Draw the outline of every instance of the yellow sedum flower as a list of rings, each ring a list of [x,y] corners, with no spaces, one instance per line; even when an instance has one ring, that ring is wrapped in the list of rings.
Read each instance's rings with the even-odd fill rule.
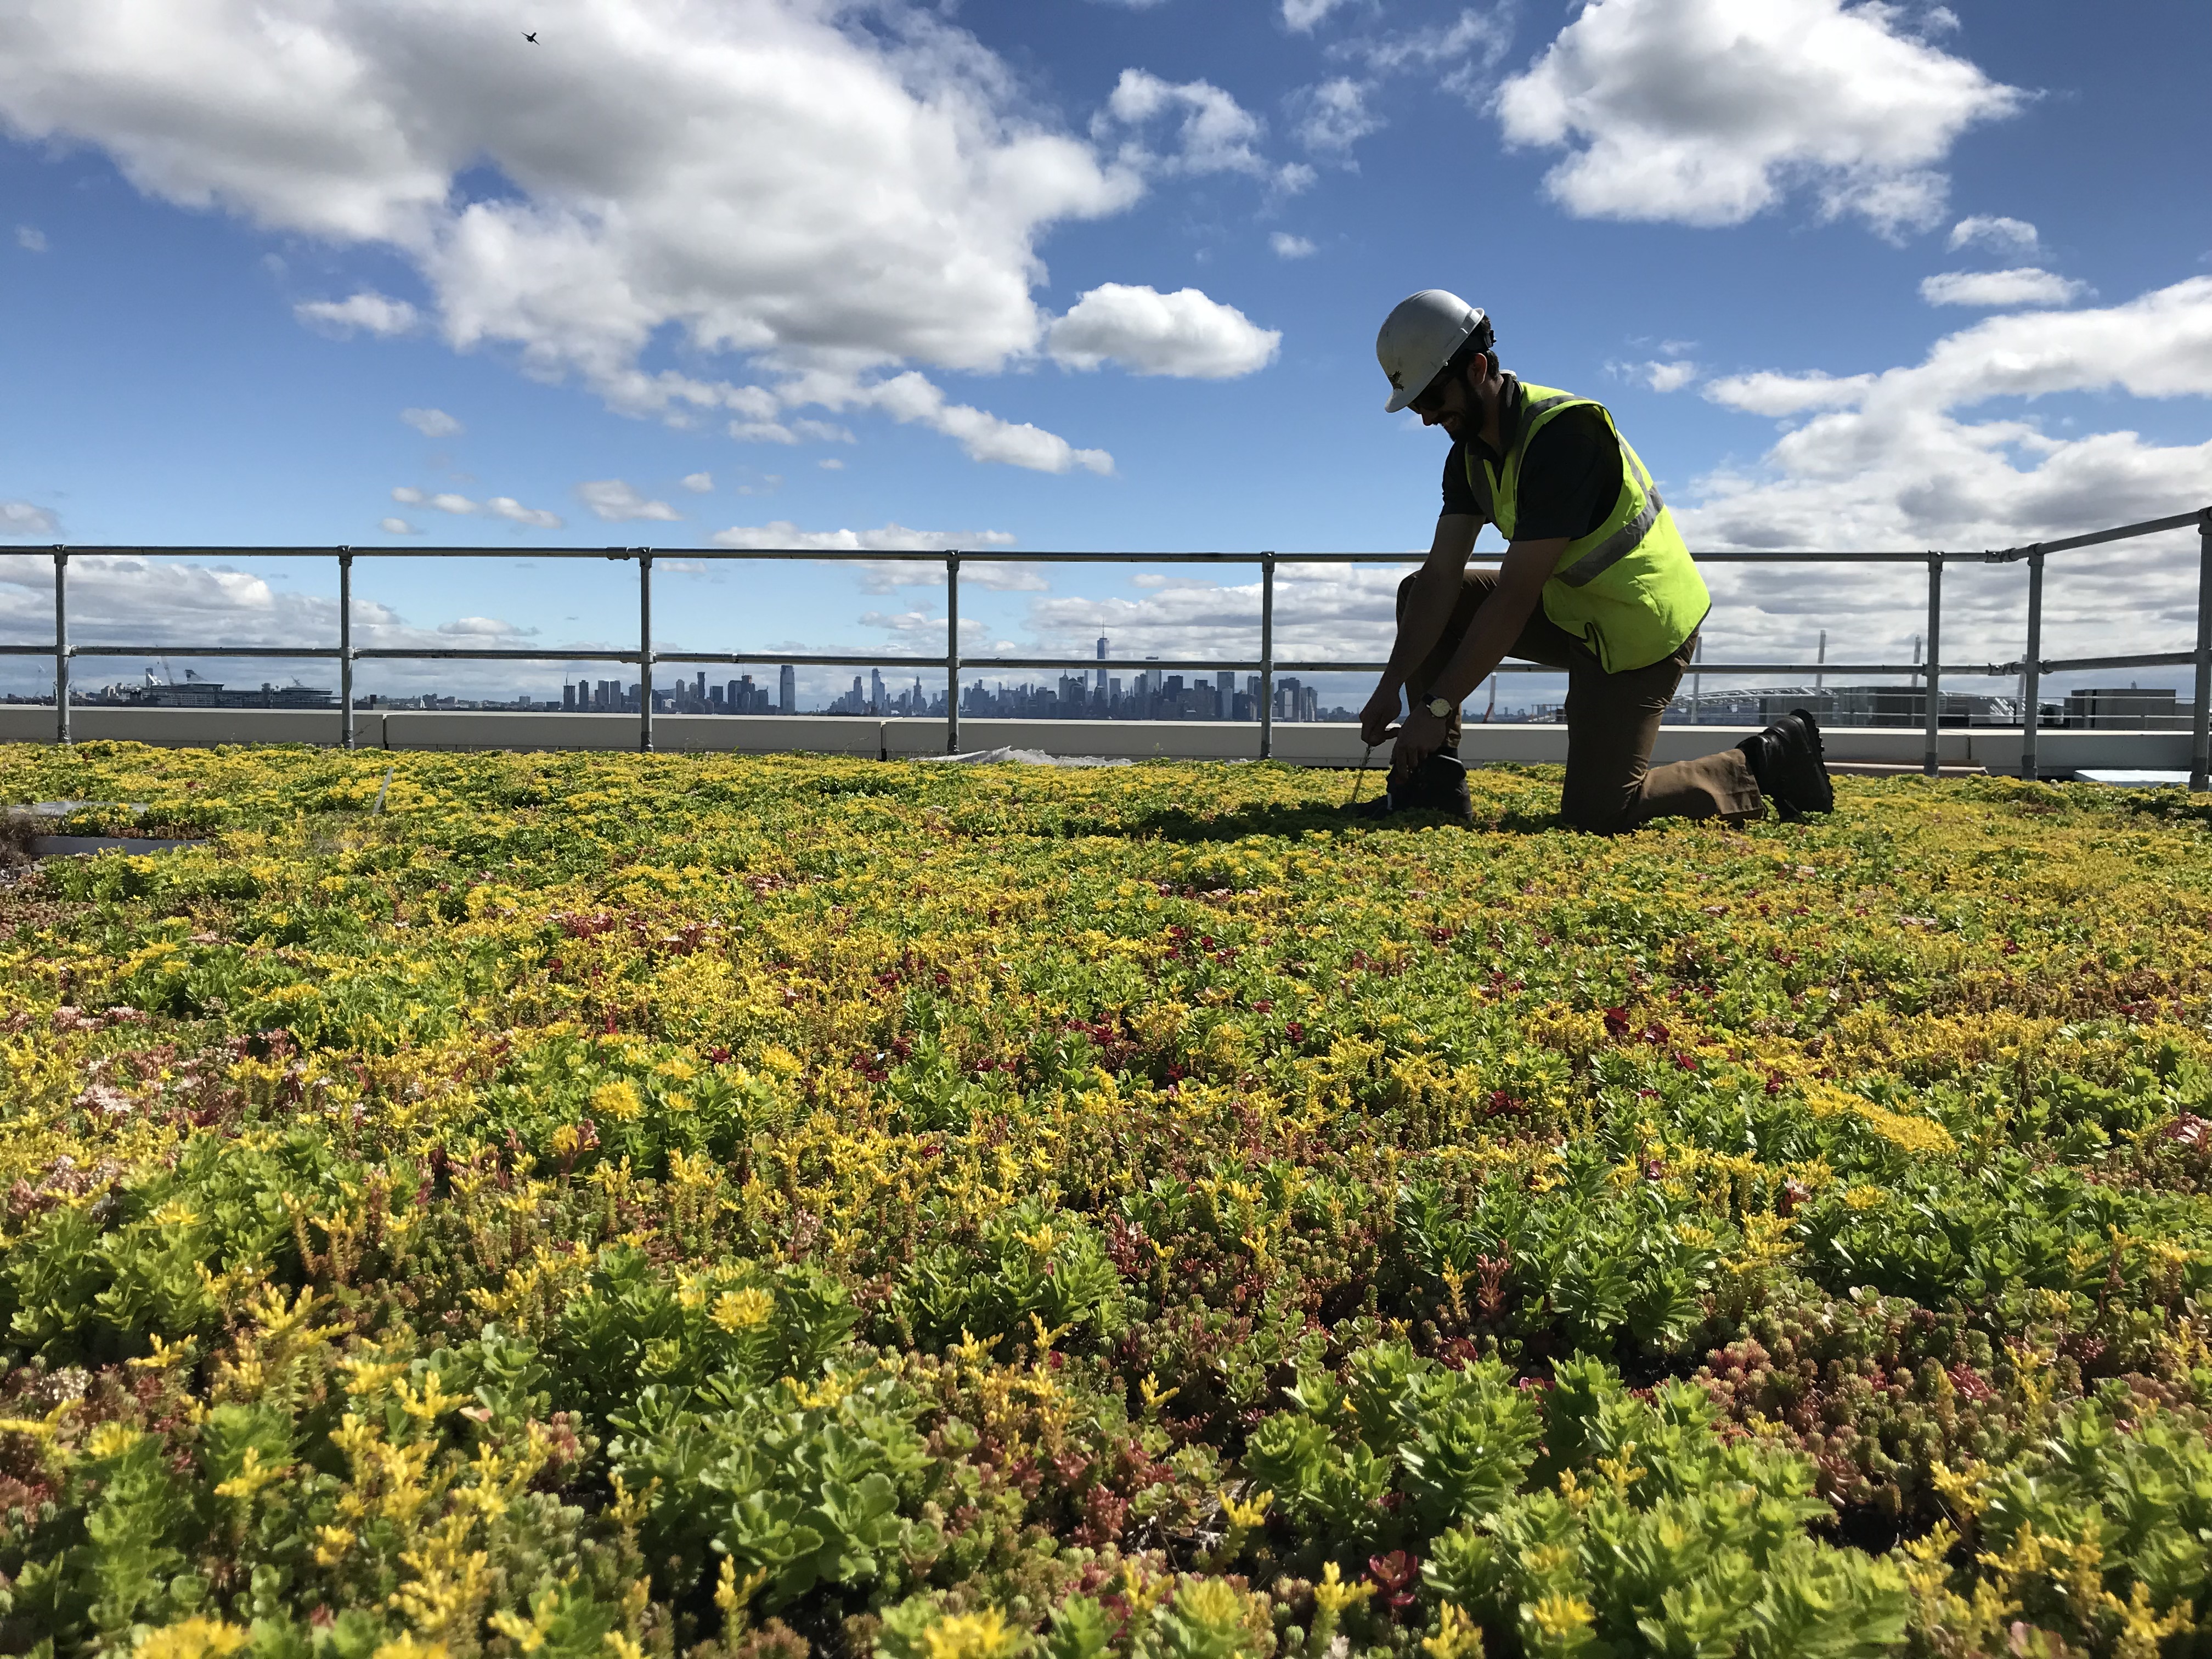
[[[591,1109],[595,1115],[621,1123],[634,1121],[642,1115],[644,1106],[635,1084],[629,1079],[617,1079],[600,1085],[590,1097]]]
[[[131,1651],[134,1659],[222,1659],[246,1648],[252,1638],[246,1628],[221,1620],[194,1616],[147,1633]]]
[[[1002,1612],[988,1607],[975,1613],[949,1615],[938,1620],[923,1632],[922,1643],[928,1659],[1011,1659],[1028,1646],[1024,1634],[1009,1627]]]

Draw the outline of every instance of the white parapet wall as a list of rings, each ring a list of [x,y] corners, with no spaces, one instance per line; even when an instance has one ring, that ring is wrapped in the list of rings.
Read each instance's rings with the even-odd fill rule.
[[[666,752],[807,752],[908,760],[945,753],[946,729],[942,720],[828,716],[658,715],[653,721],[655,748]],[[360,709],[355,714],[356,746],[366,749],[635,751],[640,738],[635,714]],[[1256,760],[1259,726],[1237,722],[963,720],[959,733],[963,751],[1009,749],[1127,759]],[[341,737],[337,710],[138,708],[86,704],[71,709],[72,734],[79,740],[116,739],[170,746],[291,744],[336,746]],[[2047,730],[2039,732],[2039,769],[2047,775],[2085,769],[2187,770],[2192,740],[2190,732]],[[1356,726],[1346,722],[1282,723],[1273,726],[1274,758],[1291,764],[1331,767],[1387,766],[1389,744],[1366,754]],[[1568,733],[1564,725],[1468,725],[1461,753],[1470,764],[1565,762]],[[1923,759],[1924,733],[1916,727],[1830,727],[1824,732],[1829,759],[1838,763],[1917,768]],[[1944,727],[1940,734],[1940,764],[2017,774],[2022,737],[2017,729]],[[1716,751],[1741,741],[1753,727],[1670,725],[1661,729],[1653,758],[1662,763]],[[0,743],[51,743],[56,736],[52,707],[0,704]]]
[[[342,739],[341,716],[337,709],[165,708],[79,705],[70,708],[71,734],[76,741],[106,740],[136,741],[166,746],[289,744],[336,747]],[[52,706],[0,705],[0,741],[49,743],[56,740],[56,714]],[[382,710],[356,710],[356,740],[357,747],[385,747]]]

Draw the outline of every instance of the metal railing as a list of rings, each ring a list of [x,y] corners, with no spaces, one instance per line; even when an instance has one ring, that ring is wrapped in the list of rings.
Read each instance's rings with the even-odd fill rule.
[[[1382,672],[1383,663],[1274,659],[1275,575],[1283,564],[1419,564],[1419,555],[1353,553],[899,551],[523,548],[53,546],[55,640],[49,645],[0,645],[0,654],[53,657],[58,743],[71,742],[70,664],[74,658],[157,655],[189,658],[331,659],[339,663],[341,744],[350,750],[355,743],[354,664],[367,660],[475,660],[636,663],[640,668],[639,748],[654,749],[652,670],[661,663],[941,669],[945,673],[947,752],[959,750],[960,675],[964,669],[1205,670],[1259,673],[1260,757],[1272,757],[1275,675],[1279,673]],[[2023,678],[2021,775],[2038,776],[2039,680],[2044,674],[2136,667],[2194,665],[2195,681],[2191,788],[2204,792],[2212,775],[2212,506],[2197,511],[2021,547],[1976,552],[1921,551],[1731,550],[1697,554],[1703,563],[1923,564],[1927,580],[1926,662],[1910,665],[1870,663],[1698,662],[1698,674],[1847,673],[1910,677],[1924,681],[1924,770],[1934,776],[1939,763],[1942,572],[1948,563],[2027,565],[2027,620],[2024,658],[2010,663],[1947,665],[1954,675]],[[963,562],[1259,565],[1262,577],[1259,659],[1148,660],[999,656],[962,659],[959,648],[959,577]],[[946,650],[939,656],[662,651],[653,646],[653,568],[656,556],[696,562],[941,562],[947,586]],[[639,643],[636,651],[356,647],[351,641],[353,562],[360,557],[595,559],[635,563],[638,573]],[[91,556],[223,558],[332,557],[339,574],[339,637],[335,647],[71,644],[68,633],[67,574],[70,557]],[[2201,543],[2194,651],[2061,659],[2042,659],[2042,592],[2048,556],[2194,526]],[[1541,665],[1507,662],[1502,672],[1558,672]]]

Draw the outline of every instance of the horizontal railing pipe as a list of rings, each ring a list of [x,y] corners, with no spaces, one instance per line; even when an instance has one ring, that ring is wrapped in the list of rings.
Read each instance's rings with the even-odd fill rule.
[[[2041,673],[2094,672],[2133,667],[2191,665],[2196,660],[2195,653],[2179,652],[2064,659],[2045,659],[2040,665]],[[2018,672],[2026,664],[2008,665],[2009,672]]]
[[[67,547],[70,556],[156,557],[169,559],[334,558],[343,550],[362,558],[484,558],[533,561],[556,559],[630,562],[640,557],[698,562],[797,561],[828,563],[943,563],[944,553],[902,550],[826,550],[799,548],[599,550],[539,546],[505,548],[477,546],[379,548],[318,546],[166,547],[100,544]],[[1948,562],[2002,562],[2028,556],[2031,548],[1997,552],[1810,550],[1692,550],[1700,563],[1923,563],[1932,556]],[[1262,565],[1267,555],[1238,550],[1151,551],[1134,550],[961,550],[963,562],[1036,563],[1172,563]],[[1313,551],[1273,554],[1276,564],[1422,564],[1427,556],[1420,552]],[[2191,514],[2116,531],[2042,544],[2047,553],[2195,525],[2199,515]],[[1498,562],[1504,550],[1488,549],[1471,555],[1475,562]]]
[[[960,676],[1012,670],[1056,670],[1067,673],[1173,672],[1255,672],[1269,692],[1279,674],[1366,674],[1383,672],[1381,661],[1278,660],[1273,649],[1273,572],[1279,564],[1413,566],[1424,561],[1420,553],[960,550],[684,549],[519,547],[173,546],[102,544],[46,549],[54,565],[55,636],[46,643],[0,644],[0,656],[46,656],[53,661],[58,742],[70,740],[69,665],[73,659],[155,655],[246,660],[338,660],[349,714],[353,665],[360,659],[635,665],[648,691],[658,664],[835,667],[941,672],[947,677],[947,744],[957,745]],[[823,653],[660,651],[653,641],[650,583],[656,558],[665,574],[685,562],[794,561],[823,563],[938,563],[946,571],[949,618],[957,615],[953,583],[960,563],[1257,566],[1263,593],[1261,653],[1256,660],[1184,657],[1141,660],[1016,655],[962,659],[952,636],[942,655]],[[641,639],[635,650],[351,646],[349,565],[357,557],[603,561],[638,566]],[[67,629],[66,568],[70,558],[94,557],[214,561],[327,557],[339,562],[343,617],[338,646],[73,644]],[[2204,539],[2201,589],[2212,593],[2212,507],[2017,548],[1970,552],[1938,550],[1729,550],[1696,555],[1708,563],[1869,565],[1922,563],[1929,574],[1928,660],[1924,665],[1878,663],[1699,662],[1699,674],[1740,677],[1843,673],[1926,679],[1929,766],[1934,768],[1941,677],[2022,678],[2032,696],[2041,675],[2136,667],[2195,666],[2198,683],[2194,781],[2201,787],[2212,757],[2205,703],[2212,702],[2212,620],[2201,592],[2197,650],[2041,660],[2036,603],[2026,659],[2008,664],[1940,665],[1941,574],[1945,563],[2031,562],[2038,575],[2048,555],[2196,526]],[[652,696],[640,697],[640,746],[652,748]],[[2025,711],[2025,764],[2033,767],[2034,712]],[[1544,664],[1501,663],[1501,672],[1559,672]],[[1273,707],[1269,697],[1258,713],[1265,757]],[[1476,563],[1497,563],[1502,552],[1477,553]]]
[[[2203,522],[2205,508],[2192,512],[2014,548],[1988,551],[1978,556],[1988,562],[2009,562],[2025,559],[2039,551],[2046,555],[2194,526]],[[1946,555],[1949,557],[1970,557],[1974,556]]]
[[[1266,665],[1261,659],[1104,659],[1085,657],[962,657],[962,670],[1063,670],[1072,672],[1260,672]],[[944,671],[949,665],[946,657],[836,653],[676,652],[655,649],[654,664],[902,668]],[[608,663],[636,665],[638,650],[356,647],[350,653],[355,659]],[[341,647],[184,647],[150,645],[72,645],[66,654],[73,658],[161,655],[198,659],[337,660]],[[1698,665],[1704,675],[1851,673],[1905,678],[1923,672],[1922,665],[1907,664],[1768,661],[1732,662],[1707,660]],[[2044,663],[2045,673],[2072,669],[2191,664],[2192,653]],[[1316,659],[1274,662],[1276,673],[1381,673],[1385,661]],[[2014,677],[2024,665],[2012,662],[1947,666],[1948,675],[1987,678]],[[0,655],[53,656],[52,643],[0,645]],[[1507,660],[1495,672],[1540,674],[1566,672],[1553,665]]]

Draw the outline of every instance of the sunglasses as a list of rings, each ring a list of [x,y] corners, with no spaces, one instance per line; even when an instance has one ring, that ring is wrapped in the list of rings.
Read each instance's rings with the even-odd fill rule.
[[[1447,371],[1439,374],[1423,392],[1408,402],[1407,407],[1414,412],[1425,415],[1436,413],[1442,409],[1452,375]]]

